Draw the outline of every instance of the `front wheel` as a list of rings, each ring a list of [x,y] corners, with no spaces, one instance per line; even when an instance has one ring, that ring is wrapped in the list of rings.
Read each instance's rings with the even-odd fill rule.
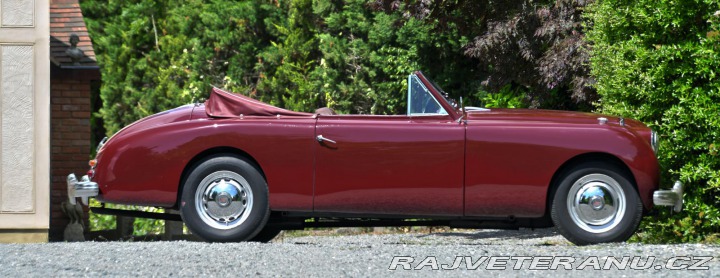
[[[554,195],[551,208],[551,216],[554,223],[562,235],[572,242],[578,245],[625,241],[634,233],[640,222],[642,215],[642,203],[634,187],[625,173],[616,166],[608,163],[593,162],[578,165],[572,168],[561,180]]]
[[[180,211],[184,222],[192,232],[205,240],[215,242],[228,242],[249,240],[259,233],[266,224],[269,214],[268,189],[264,178],[253,164],[240,157],[229,155],[210,157],[197,164],[186,178],[182,193]]]

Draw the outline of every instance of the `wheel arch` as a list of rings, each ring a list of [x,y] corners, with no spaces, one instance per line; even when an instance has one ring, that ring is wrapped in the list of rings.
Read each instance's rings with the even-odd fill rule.
[[[176,200],[175,204],[176,208],[179,208],[182,194],[184,187],[185,181],[190,173],[196,166],[196,165],[209,157],[225,154],[238,157],[244,159],[246,159],[259,171],[263,178],[267,179],[267,178],[260,164],[253,156],[242,150],[234,147],[224,146],[219,146],[217,147],[210,148],[195,155],[184,167],[177,187]]]
[[[633,173],[626,163],[617,157],[611,154],[599,152],[595,152],[591,153],[587,153],[578,155],[568,160],[559,167],[552,176],[547,192],[545,212],[543,218],[550,219],[550,212],[554,196],[561,180],[574,166],[587,162],[604,162],[612,164],[618,167],[629,180],[633,188],[638,192],[638,187],[637,182]]]

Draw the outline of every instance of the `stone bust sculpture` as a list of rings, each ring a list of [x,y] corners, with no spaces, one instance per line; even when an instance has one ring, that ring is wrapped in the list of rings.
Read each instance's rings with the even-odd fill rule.
[[[65,52],[71,59],[73,63],[73,65],[80,65],[80,60],[84,55],[83,51],[77,47],[77,43],[78,44],[80,40],[78,35],[73,33],[70,37],[69,41],[71,45]]]

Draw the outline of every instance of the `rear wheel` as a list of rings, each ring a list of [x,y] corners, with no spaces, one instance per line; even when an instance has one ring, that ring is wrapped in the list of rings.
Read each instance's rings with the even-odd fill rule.
[[[254,165],[242,158],[230,155],[225,156],[214,156],[204,160],[195,166],[188,176],[184,184],[182,195],[180,212],[184,222],[192,232],[205,240],[215,242],[225,242],[250,240],[259,233],[266,224],[269,214],[268,191],[265,180]]]
[[[634,233],[638,226],[642,215],[642,203],[627,174],[618,167],[609,163],[592,162],[580,164],[574,167],[564,176],[555,192],[551,209],[551,216],[554,223],[562,235],[572,242],[578,245],[625,241]]]

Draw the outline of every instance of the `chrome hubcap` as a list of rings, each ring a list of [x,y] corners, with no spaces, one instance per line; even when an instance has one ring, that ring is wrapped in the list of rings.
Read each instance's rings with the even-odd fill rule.
[[[600,233],[608,231],[618,225],[624,216],[626,208],[625,195],[623,190],[619,183],[611,177],[603,174],[592,174],[583,177],[576,181],[571,188],[568,197],[567,204],[571,219],[578,226],[584,230],[593,233]]]
[[[252,191],[248,183],[243,177],[236,173],[228,171],[218,171],[209,175],[202,180],[196,192],[195,201],[196,210],[201,219],[207,224],[214,228],[221,229],[230,229],[238,226],[246,220],[252,210],[253,198]]]

